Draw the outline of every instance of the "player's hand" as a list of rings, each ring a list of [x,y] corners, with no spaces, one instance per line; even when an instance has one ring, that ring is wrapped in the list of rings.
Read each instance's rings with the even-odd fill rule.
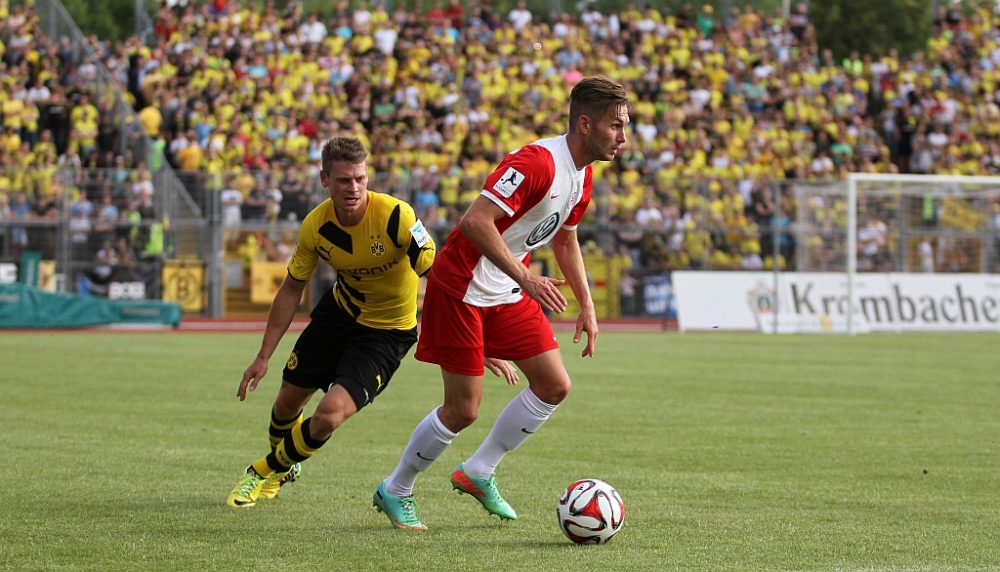
[[[582,353],[582,357],[593,357],[595,352],[598,329],[596,317],[596,313],[593,308],[582,311],[577,318],[573,342],[575,344],[580,342],[584,333],[587,335],[587,343]]]
[[[566,299],[558,288],[558,286],[564,284],[565,280],[559,280],[533,274],[519,284],[525,294],[539,302],[543,309],[558,313],[562,313],[566,309],[567,303]]]
[[[509,385],[516,385],[519,378],[519,376],[516,370],[511,363],[505,360],[494,358],[485,358],[485,365],[495,376],[499,377],[503,376]]]
[[[248,391],[254,391],[267,372],[268,368],[268,361],[262,357],[258,356],[245,371],[239,386],[237,394],[241,402],[245,399]]]

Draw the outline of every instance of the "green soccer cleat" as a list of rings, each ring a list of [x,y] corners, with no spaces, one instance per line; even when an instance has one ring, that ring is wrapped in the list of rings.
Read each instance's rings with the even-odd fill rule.
[[[272,499],[278,494],[280,487],[297,480],[301,473],[302,468],[301,463],[295,463],[287,473],[277,473],[278,476],[273,478],[270,477],[264,481],[258,495],[258,499]]]
[[[385,513],[396,528],[412,530],[427,530],[426,526],[422,524],[417,516],[415,502],[412,496],[402,498],[396,497],[388,493],[385,488],[385,481],[382,481],[373,496],[373,506],[381,512]]]
[[[257,499],[259,498],[260,490],[266,479],[257,474],[252,466],[247,468],[246,472],[236,486],[229,495],[226,504],[231,507],[240,508],[247,508],[255,506]]]
[[[501,519],[514,520],[518,517],[514,510],[502,497],[497,490],[495,474],[488,479],[469,475],[464,468],[464,462],[454,470],[451,476],[451,481],[453,488],[461,493],[469,494],[478,500],[489,513],[499,516]]]

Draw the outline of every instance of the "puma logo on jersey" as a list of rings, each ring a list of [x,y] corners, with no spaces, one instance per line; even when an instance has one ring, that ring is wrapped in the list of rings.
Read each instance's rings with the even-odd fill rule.
[[[493,190],[505,198],[509,198],[525,179],[524,175],[512,167],[509,167],[502,177],[493,185]]]

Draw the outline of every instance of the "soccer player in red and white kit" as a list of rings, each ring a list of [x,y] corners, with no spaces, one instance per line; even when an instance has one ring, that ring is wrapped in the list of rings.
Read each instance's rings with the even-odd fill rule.
[[[540,140],[508,154],[485,182],[482,192],[441,247],[429,276],[423,307],[422,327],[415,358],[441,366],[444,383],[444,403],[429,414],[414,430],[395,471],[375,490],[374,503],[399,528],[425,530],[417,515],[412,493],[418,474],[428,469],[461,431],[476,421],[483,388],[484,356],[513,360],[525,375],[529,386],[507,405],[479,449],[450,475],[453,487],[478,499],[490,513],[513,520],[517,515],[496,489],[495,469],[504,456],[534,434],[568,395],[571,385],[553,331],[542,309],[562,313],[568,304],[557,287],[564,282],[534,274],[527,269],[531,251],[551,242],[558,263],[581,308],[576,324],[574,344],[588,336],[582,356],[594,356],[598,328],[576,232],[591,198],[593,161],[610,161],[626,140],[625,127],[629,121],[627,92],[620,84],[602,76],[582,79],[571,91],[568,134]]]

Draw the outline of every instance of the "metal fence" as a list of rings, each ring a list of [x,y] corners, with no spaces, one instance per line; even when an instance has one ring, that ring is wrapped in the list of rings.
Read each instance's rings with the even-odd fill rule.
[[[164,233],[165,205],[169,203],[168,194],[157,190],[166,189],[156,175],[147,170],[105,169],[34,169],[0,168],[0,263],[19,263],[24,252],[34,252],[51,264],[50,282],[45,285],[54,290],[91,295],[108,296],[107,285],[112,282],[143,282],[145,298],[159,298],[159,266],[164,256],[170,254],[168,236]]]
[[[202,213],[188,195],[183,185],[164,158],[161,148],[149,137],[127,97],[123,86],[113,78],[91,44],[82,33],[59,0],[36,0],[35,5],[39,28],[53,43],[67,43],[72,54],[69,65],[80,66],[86,63],[92,74],[81,74],[80,79],[91,94],[93,103],[99,109],[103,129],[107,132],[108,144],[118,155],[131,156],[133,165],[141,162],[148,168],[155,172],[158,179],[158,187],[171,191],[161,193],[168,201],[163,205],[164,215],[173,218],[201,218]]]
[[[167,259],[193,260],[205,266],[209,289],[204,313],[215,316],[225,313],[226,264],[245,256],[240,242],[252,235],[261,248],[254,254],[262,259],[289,250],[278,243],[293,239],[301,219],[327,195],[308,165],[279,171],[179,172],[197,216],[178,216],[176,189],[163,173],[142,169],[0,169],[0,227],[0,262],[17,263],[23,250],[40,252],[43,259],[53,261],[59,290],[81,292],[107,278],[107,242],[126,253],[118,256],[142,272],[149,297],[159,296],[157,268]],[[591,207],[578,230],[584,253],[617,260],[615,268],[623,267],[623,314],[649,315],[644,286],[678,269],[766,270],[775,266],[787,271],[844,272],[846,249],[846,185],[840,181],[816,184],[708,179],[666,179],[606,172],[596,179]],[[912,186],[862,190],[859,196],[859,271],[1000,272],[1000,189],[921,188]],[[379,174],[369,180],[370,189],[391,194],[411,203],[441,244],[466,207],[478,196],[482,180],[459,173],[416,172],[404,176]],[[622,277],[610,276],[617,286]]]

